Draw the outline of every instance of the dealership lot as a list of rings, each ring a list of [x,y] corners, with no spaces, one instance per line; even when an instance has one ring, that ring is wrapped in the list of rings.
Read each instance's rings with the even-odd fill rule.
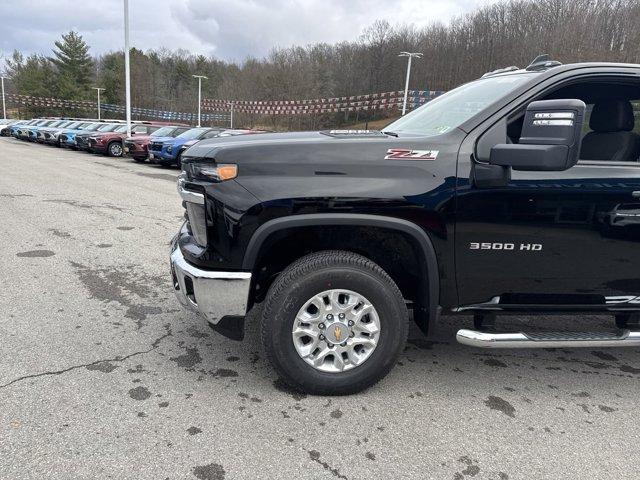
[[[246,341],[238,344],[213,333],[198,317],[182,310],[173,296],[168,271],[168,243],[180,224],[183,212],[174,185],[179,171],[0,138],[0,214],[2,243],[0,307],[0,405],[0,478],[235,479],[290,478],[334,479],[403,478],[413,479],[638,478],[632,460],[640,452],[636,411],[640,374],[640,349],[506,351],[486,352],[458,345],[453,338],[462,319],[443,318],[433,339],[426,340],[415,328],[398,367],[382,383],[362,394],[346,397],[310,397],[284,389],[260,352],[253,313]],[[548,319],[568,328],[575,321],[602,324],[603,318]]]

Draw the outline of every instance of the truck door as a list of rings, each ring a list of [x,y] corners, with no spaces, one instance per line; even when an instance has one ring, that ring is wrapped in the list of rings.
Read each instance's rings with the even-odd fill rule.
[[[640,138],[633,130],[633,109],[637,104],[629,89],[613,88],[609,83],[607,92],[618,92],[618,98],[585,98],[591,117],[587,119],[588,132],[582,141],[581,160],[569,170],[552,172],[512,171],[507,185],[483,188],[473,184],[471,163],[476,161],[465,147],[460,151],[456,216],[456,264],[460,306],[483,304],[484,309],[496,304],[539,307],[570,305],[574,311],[580,304],[586,308],[640,304],[640,162]]]

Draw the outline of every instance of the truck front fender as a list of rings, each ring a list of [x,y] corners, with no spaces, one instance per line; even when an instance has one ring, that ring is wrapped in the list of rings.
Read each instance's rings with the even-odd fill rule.
[[[424,298],[428,306],[429,319],[435,320],[439,314],[440,294],[440,283],[437,256],[432,242],[428,234],[417,225],[407,220],[377,215],[352,214],[320,213],[318,214],[306,214],[286,216],[268,221],[261,225],[253,234],[248,244],[244,255],[242,267],[244,271],[251,271],[256,263],[262,246],[269,237],[278,231],[295,228],[314,226],[368,226],[398,231],[410,236],[419,248],[426,271],[427,286]]]

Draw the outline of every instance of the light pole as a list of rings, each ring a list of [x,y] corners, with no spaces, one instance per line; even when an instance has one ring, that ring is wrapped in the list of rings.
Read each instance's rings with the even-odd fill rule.
[[[9,78],[10,77],[0,76],[1,82],[2,99],[3,111],[3,119],[6,120],[6,110],[5,97],[4,80]]]
[[[124,18],[125,62],[125,82],[126,104],[126,113],[127,135],[129,138],[131,135],[131,103],[130,80],[130,58],[129,35],[129,0],[124,0]]]
[[[4,99],[4,79],[9,77],[0,76],[0,78],[2,81],[2,117],[5,121],[7,118],[7,107],[5,106]]]
[[[95,87],[90,87],[93,89],[97,91],[97,96],[98,116],[98,120],[101,120],[101,107],[100,96],[100,92],[105,90],[105,88]]]
[[[230,128],[233,129],[234,119],[234,104],[232,101],[230,104]]]
[[[201,85],[202,79],[208,79],[208,77],[201,75],[193,75],[191,76],[198,79],[198,110],[197,127],[201,127]]]
[[[408,97],[408,90],[409,86],[410,74],[412,62],[412,58],[422,58],[423,54],[421,53],[402,52],[397,56],[404,57],[408,57],[408,61],[407,68],[405,88],[403,105],[402,114],[404,116],[406,112],[407,103]]]

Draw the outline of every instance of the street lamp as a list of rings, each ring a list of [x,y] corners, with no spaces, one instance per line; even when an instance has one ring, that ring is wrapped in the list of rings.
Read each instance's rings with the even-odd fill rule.
[[[423,54],[421,53],[402,52],[397,56],[402,57],[408,57],[408,61],[407,68],[405,88],[403,105],[402,114],[404,116],[406,112],[407,103],[408,97],[408,90],[409,86],[410,74],[412,62],[412,58],[422,58]]]
[[[197,127],[201,127],[201,85],[202,79],[208,79],[208,77],[201,75],[193,75],[191,76],[198,79],[198,110]]]
[[[124,0],[124,19],[125,61],[125,78],[126,114],[127,136],[131,137],[131,103],[130,80],[130,64],[129,27],[129,0]]]
[[[9,79],[9,77],[1,76],[0,75],[1,83],[2,98],[3,112],[3,119],[5,120],[7,119],[6,115],[6,111],[5,96],[4,81],[5,79]]]
[[[98,116],[98,120],[101,120],[101,107],[100,96],[100,92],[105,90],[105,88],[95,87],[90,87],[93,89],[97,91],[97,96]]]

